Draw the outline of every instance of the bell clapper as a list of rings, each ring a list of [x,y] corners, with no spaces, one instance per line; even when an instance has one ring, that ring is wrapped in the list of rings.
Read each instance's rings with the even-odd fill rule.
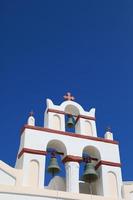
[[[54,170],[52,170],[52,177],[56,176],[55,175]]]

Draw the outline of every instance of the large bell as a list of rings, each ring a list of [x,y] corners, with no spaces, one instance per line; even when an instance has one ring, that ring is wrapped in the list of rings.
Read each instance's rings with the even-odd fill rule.
[[[53,176],[61,170],[58,164],[57,160],[55,156],[52,156],[50,160],[50,162],[48,167],[48,171],[50,174],[51,172]]]
[[[75,124],[74,121],[74,117],[73,119],[72,115],[68,115],[68,119],[67,124],[66,124],[68,128],[73,128]]]
[[[85,168],[84,174],[83,175],[83,179],[85,182],[89,182],[90,183],[94,182],[98,179],[98,175],[96,171],[93,163],[91,162],[87,162]]]

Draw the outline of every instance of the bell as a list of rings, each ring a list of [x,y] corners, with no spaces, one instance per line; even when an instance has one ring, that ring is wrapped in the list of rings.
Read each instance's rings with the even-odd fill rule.
[[[98,179],[98,175],[96,171],[93,163],[91,162],[87,162],[85,168],[85,170],[83,176],[83,180],[86,182],[90,183],[94,182]]]
[[[55,156],[52,156],[50,162],[49,166],[48,167],[48,171],[50,174],[51,172],[53,176],[61,170],[58,164],[57,160]]]
[[[73,128],[75,124],[74,121],[74,117],[73,119],[72,115],[68,115],[68,119],[67,124],[66,124],[68,128]]]

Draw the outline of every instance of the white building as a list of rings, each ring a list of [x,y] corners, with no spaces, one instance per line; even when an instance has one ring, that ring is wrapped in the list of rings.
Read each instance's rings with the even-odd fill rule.
[[[28,119],[27,125],[24,126],[21,133],[20,143],[15,169],[0,160],[0,200],[59,200],[102,200],[129,199],[133,200],[133,182],[123,182],[122,179],[120,158],[119,151],[119,145],[117,141],[113,140],[113,134],[108,130],[105,134],[105,138],[99,138],[97,135],[95,115],[95,110],[93,107],[89,112],[85,111],[80,105],[72,100],[74,100],[70,93],[66,93],[65,100],[61,105],[54,105],[50,99],[47,99],[47,107],[44,116],[44,127],[39,127],[35,125],[35,118],[31,115]],[[44,185],[45,175],[47,172],[45,168],[47,154],[49,148],[55,149],[57,152],[61,152],[61,158],[65,166],[66,178],[59,177],[58,175],[53,177],[47,186]],[[97,180],[93,183],[91,185],[92,190],[90,195],[90,183],[80,180],[79,177],[80,166],[83,161],[83,154],[85,153],[90,156],[96,172],[98,176]],[[73,133],[66,131],[66,116],[73,116],[75,128]]]

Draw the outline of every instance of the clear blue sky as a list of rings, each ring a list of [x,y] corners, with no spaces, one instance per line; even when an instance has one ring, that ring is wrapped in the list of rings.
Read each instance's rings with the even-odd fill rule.
[[[123,177],[124,180],[133,180],[133,172],[132,168],[133,158],[132,154],[133,150],[133,92],[132,88],[133,84],[133,0],[113,0],[109,1],[89,0],[69,0],[65,1],[61,0],[57,1],[53,0],[46,1],[42,0],[37,1],[33,0],[19,1],[2,0],[0,3],[0,67],[0,159],[13,166],[14,165],[19,144],[20,129],[26,123],[28,114],[32,108],[35,112],[36,124],[43,127],[43,114],[46,106],[45,101],[47,97],[52,99],[55,104],[60,104],[63,100],[63,95],[68,91],[72,92],[78,102],[88,111],[91,107],[96,107],[97,126],[98,136],[103,137],[106,127],[110,125],[114,134],[114,138],[120,142],[120,147]]]

